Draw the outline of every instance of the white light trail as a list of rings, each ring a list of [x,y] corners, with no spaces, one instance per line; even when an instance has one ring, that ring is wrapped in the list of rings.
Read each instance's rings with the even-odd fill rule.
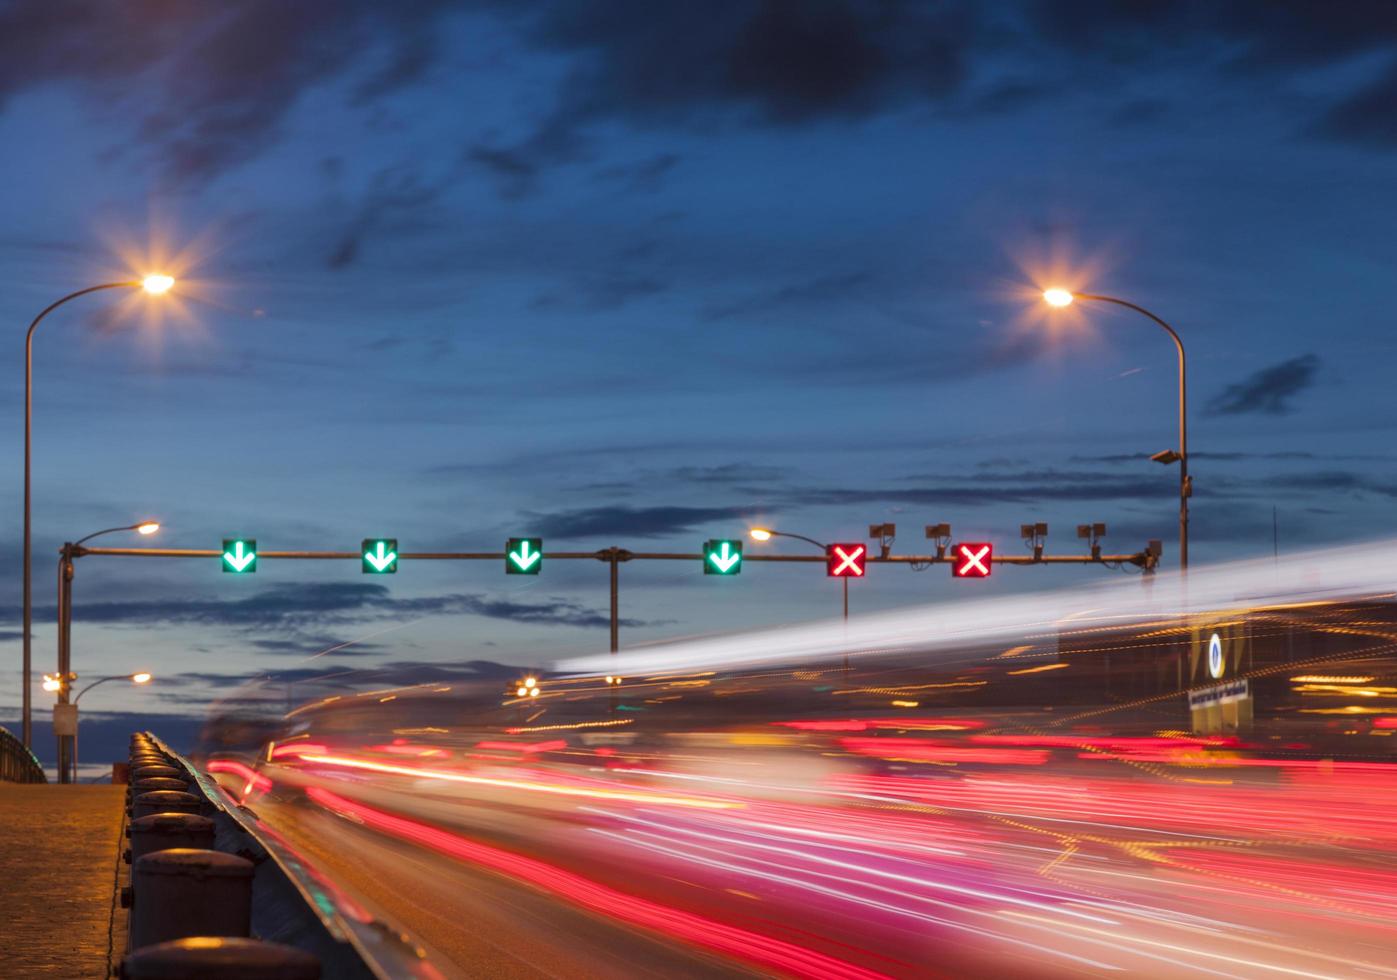
[[[1188,613],[1204,614],[1249,607],[1326,601],[1392,592],[1391,563],[1397,540],[1310,551],[1293,555],[1279,565],[1270,557],[1191,568],[1185,590],[1178,573],[1116,579],[1071,589],[966,599],[871,614],[848,621],[832,620],[636,648],[616,654],[598,653],[566,659],[555,665],[559,671],[583,673],[619,671],[627,675],[698,669],[732,669],[760,664],[811,663],[845,653],[895,654],[901,652],[945,650],[1010,639],[1070,624],[1073,629],[1102,628]]]

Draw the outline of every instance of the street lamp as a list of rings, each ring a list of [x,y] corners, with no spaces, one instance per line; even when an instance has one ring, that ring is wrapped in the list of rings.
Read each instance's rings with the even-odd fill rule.
[[[82,696],[90,689],[106,682],[114,680],[128,680],[137,686],[149,683],[153,675],[148,672],[137,672],[132,674],[112,675],[104,676],[90,683],[80,690],[74,698],[72,703],[74,711],[74,727],[72,761],[71,759],[72,782],[77,782],[78,757],[77,720],[77,705]]]
[[[1050,288],[1043,292],[1043,300],[1053,307],[1063,308],[1078,300],[1110,303],[1130,309],[1150,319],[1168,333],[1177,350],[1178,372],[1178,410],[1179,446],[1177,451],[1167,450],[1156,454],[1150,458],[1166,465],[1176,462],[1180,463],[1180,508],[1179,513],[1180,569],[1186,572],[1188,565],[1188,501],[1192,494],[1192,480],[1188,473],[1186,394],[1186,367],[1184,346],[1176,331],[1165,321],[1150,311],[1126,300],[1104,295],[1077,293],[1061,288]]]
[[[757,527],[749,530],[750,537],[759,542],[765,542],[774,537],[786,537],[804,541],[818,548],[823,552],[828,552],[828,546],[807,536],[789,532],[784,532],[766,528]],[[847,622],[848,616],[848,577],[842,577],[843,591],[843,617]]]
[[[22,658],[23,662],[22,717],[22,739],[26,748],[31,747],[32,733],[31,702],[31,633],[32,611],[31,510],[32,364],[33,339],[36,329],[48,314],[69,301],[88,294],[111,289],[131,288],[140,289],[150,295],[157,296],[167,294],[175,284],[173,277],[163,274],[150,274],[139,280],[115,282],[96,285],[66,295],[41,311],[28,328],[25,345],[24,492],[23,535]]]
[[[58,671],[55,677],[72,679],[71,662],[72,582],[74,575],[74,559],[83,553],[82,544],[96,537],[123,531],[134,531],[142,535],[150,535],[160,530],[160,524],[152,519],[137,523],[100,530],[73,542],[65,542],[61,549],[58,570],[57,616],[57,649]],[[74,738],[74,757],[76,753],[76,714],[60,723],[58,715],[65,712],[57,710],[56,704],[55,719],[60,782],[67,782],[67,738]],[[58,705],[68,705],[68,692],[66,683],[57,688]],[[59,731],[60,727],[70,727],[74,730],[70,733]]]

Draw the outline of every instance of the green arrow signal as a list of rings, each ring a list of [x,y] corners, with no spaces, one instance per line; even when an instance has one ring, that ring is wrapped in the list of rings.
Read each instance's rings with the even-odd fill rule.
[[[731,540],[709,540],[704,547],[704,574],[732,575],[739,574],[741,570],[742,554],[742,542]]]
[[[510,538],[506,545],[506,574],[522,574],[537,575],[541,571],[542,549],[542,539],[528,538]]]
[[[367,574],[392,574],[397,572],[397,539],[364,539],[361,550],[362,560],[362,571]]]
[[[248,574],[256,572],[257,550],[255,539],[224,539],[221,559],[222,571],[226,573]]]

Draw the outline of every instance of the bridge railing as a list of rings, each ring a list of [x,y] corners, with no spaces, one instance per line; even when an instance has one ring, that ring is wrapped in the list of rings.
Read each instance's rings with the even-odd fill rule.
[[[26,748],[20,740],[4,727],[0,727],[0,781],[6,781],[22,783],[46,783],[47,779],[42,767],[33,753]]]

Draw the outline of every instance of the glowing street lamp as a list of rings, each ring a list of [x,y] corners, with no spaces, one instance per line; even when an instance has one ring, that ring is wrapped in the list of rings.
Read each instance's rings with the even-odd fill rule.
[[[138,686],[150,683],[154,676],[148,672],[135,672],[137,673],[104,676],[88,684],[81,689],[74,698],[72,703],[76,706],[83,694],[95,687],[112,680],[127,680]]]
[[[799,534],[758,527],[749,529],[749,536],[757,542],[768,542],[774,537],[785,537],[800,540],[808,543],[828,554],[829,546],[812,538]],[[848,616],[848,576],[840,575],[843,580],[843,617],[847,622]]]
[[[65,542],[61,549],[58,570],[57,612],[58,616],[57,647],[58,673],[54,676],[71,680],[76,677],[71,672],[72,582],[75,572],[74,560],[84,553],[83,545],[94,538],[111,533],[134,531],[144,536],[156,533],[161,525],[153,520],[144,520],[136,523],[100,530],[72,542]],[[59,734],[57,738],[60,782],[66,782],[69,768],[66,764],[68,740],[72,738],[76,752],[76,736]],[[59,704],[68,705],[68,689],[65,684],[56,689]],[[151,678],[145,674],[145,680],[134,683],[144,683]]]
[[[104,676],[90,683],[80,690],[74,698],[72,703],[74,732],[73,736],[73,748],[71,762],[72,782],[77,782],[78,754],[77,723],[77,705],[83,694],[95,687],[112,680],[128,680],[134,685],[139,686],[149,683],[153,677],[151,673],[142,671],[137,673]],[[76,675],[71,676],[76,680]]]
[[[140,284],[145,292],[152,295],[162,295],[170,291],[175,283],[175,279],[169,275],[161,274],[153,274],[145,276]]]
[[[1179,446],[1177,451],[1167,450],[1156,454],[1150,458],[1167,465],[1176,462],[1180,463],[1180,504],[1179,517],[1180,539],[1180,569],[1186,572],[1188,565],[1188,501],[1192,494],[1192,480],[1188,473],[1186,402],[1186,367],[1184,346],[1177,332],[1165,321],[1153,313],[1129,301],[1105,295],[1078,293],[1056,287],[1045,290],[1042,295],[1045,302],[1056,308],[1064,308],[1078,300],[1108,303],[1128,308],[1148,318],[1167,332],[1176,347],[1178,368],[1178,412]]]
[[[32,564],[31,502],[32,378],[32,362],[33,340],[36,329],[48,314],[69,301],[88,294],[111,289],[138,288],[153,296],[168,294],[176,281],[167,274],[150,274],[140,280],[105,283],[82,289],[64,296],[41,311],[28,328],[25,345],[24,494],[22,564],[22,740],[26,748],[31,747],[32,729],[30,685],[31,679]]]

